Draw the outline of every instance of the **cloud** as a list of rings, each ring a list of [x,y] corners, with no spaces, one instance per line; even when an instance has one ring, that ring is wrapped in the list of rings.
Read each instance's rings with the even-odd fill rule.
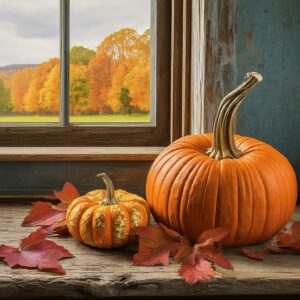
[[[0,66],[9,64],[32,63],[38,63],[52,57],[59,55],[59,0],[0,0],[0,34],[1,38],[0,57]],[[141,32],[150,26],[150,0],[70,0],[71,4],[71,45],[83,45],[95,49],[103,39],[109,34],[125,27],[131,27]]]

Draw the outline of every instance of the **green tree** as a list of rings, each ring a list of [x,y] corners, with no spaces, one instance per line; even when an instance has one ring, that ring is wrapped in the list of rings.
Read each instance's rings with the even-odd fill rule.
[[[75,46],[71,48],[70,53],[70,63],[73,64],[77,64],[88,65],[90,61],[90,59],[97,53],[93,50],[89,49],[82,46]]]
[[[131,114],[131,107],[130,102],[131,104],[132,99],[129,95],[129,89],[126,87],[122,87],[120,91],[119,99],[121,103],[120,113],[121,112],[123,114]]]
[[[12,106],[10,99],[10,89],[5,87],[4,81],[0,79],[0,113],[2,113],[11,112],[13,107]]]
[[[90,112],[92,109],[89,100],[89,88],[87,72],[87,67],[80,65],[71,65],[70,72],[70,110],[72,115],[77,115],[83,113]]]

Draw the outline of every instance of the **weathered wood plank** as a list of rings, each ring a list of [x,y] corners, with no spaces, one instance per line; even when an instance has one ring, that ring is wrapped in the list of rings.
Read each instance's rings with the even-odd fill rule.
[[[39,297],[43,295],[50,297],[59,297],[63,291],[65,297],[85,298],[90,297],[125,296],[185,296],[218,295],[300,294],[300,257],[293,255],[272,255],[262,262],[252,261],[240,255],[238,249],[231,249],[225,250],[225,255],[232,261],[235,271],[226,271],[218,269],[223,275],[211,281],[195,285],[191,287],[182,281],[177,274],[178,265],[172,264],[168,267],[157,266],[153,267],[133,267],[131,261],[135,246],[131,246],[127,249],[119,250],[101,250],[86,246],[70,238],[62,238],[52,237],[54,241],[64,246],[74,254],[74,258],[61,260],[62,265],[66,271],[66,276],[59,276],[37,271],[20,268],[10,269],[0,261],[0,297],[22,298]],[[18,240],[33,229],[20,227],[21,221],[31,207],[27,205],[1,204],[0,209],[0,244],[16,245]],[[300,207],[293,216],[293,220],[300,220]]]
[[[18,195],[52,195],[54,190],[58,190],[62,188],[63,184],[67,181],[72,182],[79,190],[82,194],[88,191],[98,188],[103,188],[104,186],[96,176],[97,173],[105,172],[110,176],[114,183],[116,188],[121,188],[141,195],[145,195],[145,186],[147,174],[152,162],[150,161],[18,161],[14,162],[4,161],[0,163],[0,195]]]
[[[220,102],[225,95],[233,89],[234,83],[235,62],[236,32],[237,0],[221,0],[217,1],[209,0],[193,0],[192,5],[192,80],[191,86],[192,100],[192,133],[204,133],[212,130],[214,117]]]
[[[153,161],[164,148],[162,147],[0,147],[0,161],[87,161],[130,161]]]

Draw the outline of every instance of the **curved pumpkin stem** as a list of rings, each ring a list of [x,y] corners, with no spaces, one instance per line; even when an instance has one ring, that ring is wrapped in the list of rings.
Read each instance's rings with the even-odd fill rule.
[[[100,173],[102,174],[98,174],[97,177],[102,178],[103,182],[105,183],[106,189],[106,197],[101,204],[104,205],[113,205],[118,203],[117,199],[115,197],[115,190],[113,184],[111,180],[106,173]]]
[[[207,150],[206,154],[218,160],[228,158],[236,158],[240,157],[240,153],[235,145],[234,138],[234,131],[233,120],[239,106],[246,96],[254,86],[262,80],[262,77],[259,73],[253,72],[247,74],[243,83],[234,90],[224,97],[220,104],[214,121],[213,132],[213,136],[212,147]]]

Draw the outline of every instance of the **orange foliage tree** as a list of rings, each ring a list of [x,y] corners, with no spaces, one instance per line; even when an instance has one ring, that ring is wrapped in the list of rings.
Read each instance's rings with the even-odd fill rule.
[[[111,59],[108,55],[104,54],[98,54],[92,58],[88,66],[88,74],[90,93],[90,103],[93,111],[99,113],[109,112],[109,108],[107,100],[108,98],[108,93],[111,87],[112,67],[111,63],[112,63]]]
[[[52,68],[52,69],[43,85],[43,86],[40,92],[39,105],[44,113],[55,114],[59,112],[59,107],[60,91],[59,87],[60,83],[59,70],[60,69],[58,64]]]
[[[13,106],[13,110],[16,112],[23,112],[24,110],[24,97],[27,91],[31,81],[33,72],[35,70],[32,68],[27,68],[15,72],[12,78],[11,85],[10,83],[11,89],[11,101]]]
[[[127,75],[125,76],[123,85],[127,87],[130,92],[130,96],[132,100],[131,105],[136,108],[149,113],[150,107],[150,62],[151,64],[150,55],[150,46],[151,41],[150,36],[151,33],[149,28],[141,35],[138,50],[138,54],[135,58]]]
[[[106,102],[113,112],[119,112],[121,105],[120,99],[119,97],[122,87],[126,87],[129,89],[132,100],[132,105],[140,110],[149,111],[150,107],[150,34],[150,30],[146,30],[141,36],[133,29],[125,28],[108,36],[97,48],[97,56],[104,54],[111,59],[111,86],[107,94]]]
[[[24,110],[28,112],[34,112],[41,113],[42,109],[39,104],[40,98],[40,93],[44,83],[46,80],[53,67],[59,63],[59,59],[55,58],[53,58],[45,62],[44,62],[38,65],[34,70],[30,84],[28,90],[25,95],[24,98]]]

